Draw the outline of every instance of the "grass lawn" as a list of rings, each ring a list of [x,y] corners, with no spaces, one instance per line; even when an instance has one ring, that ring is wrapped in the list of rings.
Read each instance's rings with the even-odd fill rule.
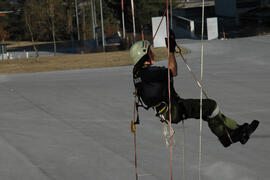
[[[6,60],[0,61],[0,74],[24,73],[53,71],[62,70],[84,69],[91,68],[95,68],[110,67],[132,65],[130,58],[128,49],[125,51],[118,51],[110,52],[102,53],[104,52],[99,53],[79,54],[74,55],[52,56],[40,57],[38,62],[35,58],[25,59]],[[155,54],[155,59],[158,61],[167,59],[167,48],[151,48]],[[182,50],[184,54],[186,50]]]

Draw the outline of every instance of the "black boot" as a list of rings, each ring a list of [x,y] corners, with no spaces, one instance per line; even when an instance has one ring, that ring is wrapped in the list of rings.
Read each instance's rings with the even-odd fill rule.
[[[249,138],[254,131],[255,131],[259,124],[259,121],[257,120],[253,120],[251,124],[248,125],[245,129],[243,135],[242,133],[242,138],[240,139],[240,143],[242,144],[246,144],[246,143],[249,139]]]
[[[233,142],[238,142],[238,141],[242,144],[246,144],[249,139],[249,138],[254,131],[255,131],[259,124],[259,121],[257,120],[253,120],[251,124],[245,123],[242,125],[238,125],[238,127],[232,134],[232,138]]]
[[[224,136],[219,137],[219,141],[221,142],[224,147],[228,147],[233,143],[239,142],[242,144],[246,144],[249,139],[249,138],[254,131],[255,131],[259,124],[259,121],[257,120],[253,120],[251,124],[245,123],[242,125],[238,125],[238,127],[234,130],[227,129],[228,134],[222,135]]]

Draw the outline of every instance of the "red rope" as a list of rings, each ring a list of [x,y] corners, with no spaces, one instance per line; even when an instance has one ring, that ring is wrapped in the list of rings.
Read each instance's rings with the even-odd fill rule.
[[[155,38],[155,36],[156,36],[162,22],[166,13],[167,9],[166,8],[164,12],[161,20],[155,33],[153,37],[153,42]]]
[[[170,81],[170,58],[169,60],[170,52],[170,42],[169,25],[169,15],[168,10],[169,4],[169,0],[167,0],[167,9],[166,7],[167,15],[167,28],[168,50],[168,87],[169,103],[169,118],[170,140],[170,179],[173,180],[173,174],[172,157],[172,131],[171,120],[172,122],[171,117],[171,98]]]
[[[134,152],[135,158],[134,156],[135,164],[136,178],[136,180],[138,180],[138,175],[137,160],[136,145],[136,128],[134,128],[134,133],[133,131],[134,135]],[[133,119],[133,124],[135,122],[135,118],[136,108],[136,99],[134,100],[134,104]]]
[[[170,179],[173,180],[172,163],[172,135],[171,118],[171,99],[170,82],[170,76],[169,61],[168,63],[168,84],[169,102],[169,117],[170,135]],[[168,62],[169,60],[169,50],[170,46],[169,33],[169,20],[168,11],[169,1],[167,0],[167,5],[166,9],[163,14],[162,18],[156,31],[153,37],[153,42],[155,38],[163,20],[166,13],[167,13],[167,28],[168,46]],[[136,179],[137,180],[138,180],[138,174],[137,161],[136,144],[136,127],[133,133],[134,133],[134,152],[135,158],[134,156],[135,161]],[[135,121],[136,105],[136,101],[135,99],[134,103],[133,120],[133,124]]]
[[[133,0],[131,0],[131,7],[132,17],[134,17],[134,4]]]

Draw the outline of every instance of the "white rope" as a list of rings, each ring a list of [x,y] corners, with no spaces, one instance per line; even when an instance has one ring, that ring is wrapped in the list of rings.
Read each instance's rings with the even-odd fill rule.
[[[174,134],[175,132],[173,128],[171,128],[171,132],[169,133],[168,129],[168,125],[164,122],[162,127],[163,131],[162,129],[163,133],[163,134],[165,141],[165,143],[167,147],[170,147],[170,145],[169,141],[172,136],[173,142],[174,147],[176,145],[175,140]]]
[[[183,171],[183,180],[185,180],[186,179],[185,174],[185,168],[186,170],[185,165],[185,131],[184,120],[182,120],[182,132],[183,130],[182,136],[182,140],[183,144],[182,145],[182,150],[183,162],[182,166],[184,167],[182,167]]]
[[[199,81],[194,73],[187,62],[187,61],[183,56],[181,52],[181,48],[176,44],[176,47],[180,50],[179,53],[182,59],[189,71],[192,75],[194,80],[198,86],[198,87],[202,89],[202,92],[207,99],[208,99],[208,98],[207,94],[202,85],[200,81],[199,83]]]
[[[201,85],[200,90],[200,132],[199,149],[199,180],[201,180],[201,169],[202,153],[202,102],[203,90]],[[204,30],[204,0],[202,0],[202,21],[201,38],[201,83],[202,85],[203,71],[203,66],[204,60],[203,56],[204,50],[203,42]]]

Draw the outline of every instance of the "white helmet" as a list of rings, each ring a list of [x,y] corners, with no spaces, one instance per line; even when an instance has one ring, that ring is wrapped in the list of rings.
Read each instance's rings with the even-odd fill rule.
[[[130,56],[134,65],[140,61],[143,56],[145,56],[148,52],[148,50],[150,46],[150,42],[146,40],[141,40],[143,41],[139,41],[132,45],[132,47],[130,49]]]

